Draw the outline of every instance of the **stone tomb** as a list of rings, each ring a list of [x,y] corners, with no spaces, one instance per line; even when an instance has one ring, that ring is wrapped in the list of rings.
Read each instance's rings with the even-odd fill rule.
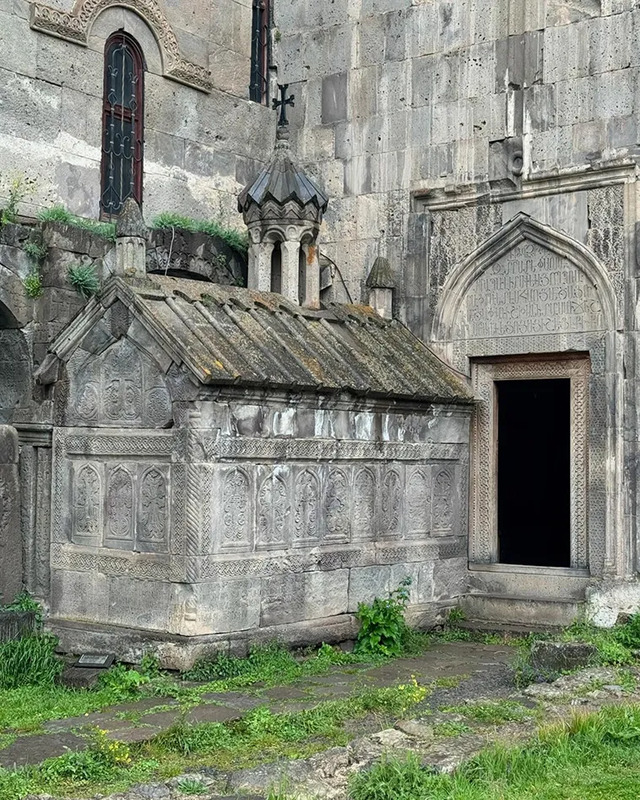
[[[467,556],[466,513],[470,392],[467,384],[396,320],[382,320],[369,308],[349,305],[304,310],[279,295],[152,275],[147,280],[113,278],[52,346],[50,358],[59,360],[53,439],[51,538],[51,624],[67,650],[113,650],[125,657],[137,657],[143,648],[154,647],[167,666],[186,666],[200,653],[276,636],[292,643],[341,640],[354,636],[357,604],[385,594],[410,575],[412,615],[421,624],[431,624],[465,589]]]

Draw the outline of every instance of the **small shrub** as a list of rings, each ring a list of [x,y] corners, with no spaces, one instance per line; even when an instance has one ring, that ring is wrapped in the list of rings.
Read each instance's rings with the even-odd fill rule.
[[[136,670],[127,668],[124,664],[120,663],[112,667],[101,675],[99,681],[100,687],[109,691],[116,698],[125,698],[135,696],[139,691],[141,686],[149,683],[150,679]]]
[[[40,273],[36,270],[32,270],[22,281],[25,292],[29,298],[34,299],[42,295],[43,291],[42,281]]]
[[[40,244],[34,241],[30,240],[24,243],[23,248],[24,251],[29,257],[35,265],[39,265],[44,258],[46,257],[48,248],[44,244]]]
[[[0,644],[0,689],[12,689],[27,685],[52,686],[63,669],[63,662],[54,654],[58,641],[56,637],[46,634],[34,634]]]
[[[377,598],[370,604],[360,603],[356,615],[361,625],[356,642],[355,652],[366,655],[380,655],[391,657],[401,655],[403,648],[403,641],[406,635],[407,627],[404,617],[409,598],[409,588],[411,584],[411,578],[406,577],[397,589],[389,593],[389,597],[385,599]]]
[[[142,658],[139,666],[138,667],[138,673],[152,680],[161,674],[159,658],[152,653],[145,653]]]
[[[83,264],[77,264],[69,267],[68,272],[68,279],[75,290],[85,298],[88,299],[97,293],[100,289],[100,283],[94,269],[93,265]]]
[[[246,233],[242,233],[234,229],[225,227],[216,221],[197,220],[171,212],[166,212],[157,216],[151,223],[152,228],[159,229],[172,229],[185,230],[191,232],[202,232],[222,240],[230,247],[245,256],[248,249],[248,237]]]
[[[630,617],[628,621],[621,625],[613,629],[613,634],[616,641],[625,647],[632,649],[640,649],[640,612]]]

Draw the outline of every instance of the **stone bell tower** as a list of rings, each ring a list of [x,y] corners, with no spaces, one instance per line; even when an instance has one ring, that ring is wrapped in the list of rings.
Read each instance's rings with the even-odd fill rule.
[[[300,305],[313,308],[319,306],[319,288],[320,266],[317,240],[324,213],[329,199],[291,158],[288,123],[285,111],[287,105],[293,105],[293,97],[285,98],[287,85],[280,87],[282,99],[274,104],[281,107],[274,153],[271,161],[254,182],[245,188],[239,196],[238,205],[249,231],[250,242],[249,255],[248,288],[263,291],[279,292],[290,301]]]

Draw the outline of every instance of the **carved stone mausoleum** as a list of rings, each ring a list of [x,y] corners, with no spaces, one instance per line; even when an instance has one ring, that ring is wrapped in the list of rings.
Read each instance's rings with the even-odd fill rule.
[[[0,599],[9,600],[21,584],[47,604],[49,623],[69,650],[110,647],[131,658],[152,645],[168,664],[184,665],[203,652],[277,636],[293,643],[352,637],[357,606],[412,576],[410,614],[425,627],[460,605],[470,619],[495,624],[564,625],[581,613],[602,626],[640,608],[638,282],[639,10],[628,0],[462,0],[458,2],[219,0],[58,0],[51,4],[17,0],[0,9],[0,208],[0,424],[0,569]],[[101,289],[89,298],[74,290],[71,277],[93,272]],[[86,230],[87,219],[117,222],[117,232]],[[29,191],[12,190],[14,169]],[[248,233],[248,249],[227,228]]]

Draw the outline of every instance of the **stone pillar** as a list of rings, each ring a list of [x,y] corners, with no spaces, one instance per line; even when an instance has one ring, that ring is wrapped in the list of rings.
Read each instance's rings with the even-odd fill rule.
[[[18,462],[19,458],[19,447],[17,431],[13,427],[2,425],[0,429],[0,604],[6,604],[12,601],[22,588],[22,550],[20,516],[20,490]]]
[[[252,244],[249,253],[248,278],[248,288],[257,291],[262,291],[269,292],[271,289],[271,277],[272,255],[274,248],[274,242],[263,241],[258,244]]]
[[[282,262],[282,289],[281,293],[285,298],[298,305],[299,294],[298,287],[300,242],[291,240],[281,242]]]
[[[386,319],[392,318],[393,314],[393,289],[387,288],[371,288],[369,291],[369,304],[376,312],[380,316]]]
[[[115,274],[120,276],[142,278],[146,277],[146,226],[139,205],[131,196],[125,202],[121,213],[116,224],[116,243]]]
[[[300,288],[303,292],[304,302],[304,306],[310,308],[319,308],[320,304],[320,274],[319,249],[315,242],[306,244],[303,247],[305,262],[304,278],[305,286]]]

